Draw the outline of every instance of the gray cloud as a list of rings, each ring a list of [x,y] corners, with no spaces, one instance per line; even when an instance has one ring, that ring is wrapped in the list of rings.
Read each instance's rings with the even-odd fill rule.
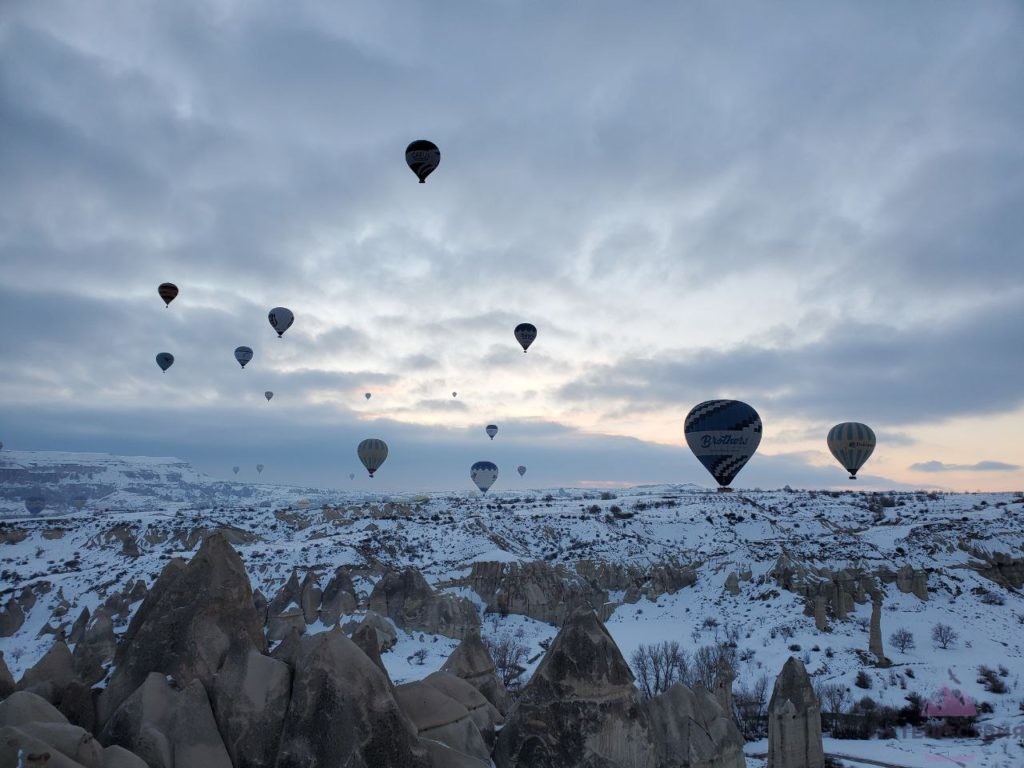
[[[1022,466],[998,461],[982,461],[972,464],[952,464],[934,460],[912,464],[909,468],[914,471],[931,473],[950,472],[1011,472],[1024,469]]]

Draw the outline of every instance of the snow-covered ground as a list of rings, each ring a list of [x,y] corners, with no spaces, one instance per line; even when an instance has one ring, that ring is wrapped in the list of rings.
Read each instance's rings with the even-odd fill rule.
[[[0,523],[0,607],[30,585],[37,598],[20,630],[0,643],[15,678],[35,662],[53,641],[42,629],[67,621],[139,578],[150,584],[168,558],[193,554],[202,529],[229,528],[256,587],[272,597],[295,568],[328,571],[340,565],[415,566],[435,585],[465,577],[474,561],[545,561],[570,567],[584,559],[643,565],[673,560],[695,569],[697,583],[674,593],[617,607],[606,624],[627,659],[641,645],[674,639],[690,651],[735,636],[740,660],[735,688],[746,687],[765,674],[773,680],[790,654],[802,659],[817,682],[844,684],[855,701],[867,695],[878,703],[900,707],[911,690],[929,698],[946,685],[992,707],[978,719],[981,727],[1010,734],[986,739],[937,740],[906,732],[887,740],[828,740],[828,752],[900,766],[964,765],[981,768],[1023,767],[1024,601],[1018,592],[978,573],[979,557],[995,551],[1024,562],[1024,497],[1019,494],[856,493],[777,490],[721,494],[687,486],[649,486],[609,491],[566,489],[498,493],[482,498],[476,493],[384,496],[211,481],[175,459],[140,459],[89,454],[6,455],[7,466],[47,466],[57,485],[73,483],[71,466],[105,467],[90,482],[115,486],[106,497],[89,500],[80,512],[66,506],[29,518],[11,501],[6,523]],[[829,631],[818,631],[802,597],[778,587],[770,573],[781,553],[803,566],[899,570],[903,565],[928,572],[928,601],[886,584],[881,626],[891,669],[865,666],[871,603],[856,605],[846,620],[829,619]],[[438,668],[456,644],[446,637],[399,631],[399,642],[383,659],[396,682],[418,679]],[[450,589],[478,603],[485,637],[514,637],[529,649],[529,674],[557,627],[521,616],[486,614],[478,595],[464,587]],[[991,694],[978,679],[979,664],[998,669],[1008,692]],[[931,641],[931,629],[940,622],[955,628],[959,638],[944,650]],[[915,645],[902,653],[888,641],[895,629],[911,631]],[[750,569],[736,596],[723,589],[727,574]],[[751,767],[766,745],[748,744]],[[374,580],[370,571],[356,585],[368,593]],[[871,688],[855,687],[855,677],[863,669]],[[307,510],[298,508],[299,498],[312,502]]]

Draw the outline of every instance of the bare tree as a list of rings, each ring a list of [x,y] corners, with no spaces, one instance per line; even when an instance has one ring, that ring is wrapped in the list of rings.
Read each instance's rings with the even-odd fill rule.
[[[897,648],[902,652],[915,647],[914,634],[905,628],[899,628],[896,632],[892,633],[889,639],[890,644]]]
[[[947,649],[950,645],[955,644],[959,637],[958,633],[950,626],[942,623],[938,623],[933,627],[931,635],[933,641],[943,649]]]
[[[644,696],[648,698],[663,692],[676,682],[686,682],[689,675],[690,658],[677,641],[666,641],[659,644],[646,645],[641,644],[631,657],[632,666],[639,687]]]
[[[733,701],[733,716],[745,740],[756,740],[765,736],[766,732],[768,694],[771,683],[770,677],[765,674],[758,678],[749,687],[743,686],[734,692]]]
[[[848,709],[851,700],[849,690],[842,683],[823,683],[815,685],[815,691],[823,717],[825,723],[825,715],[829,716],[827,721],[831,723],[830,730],[835,731],[836,727]]]
[[[504,637],[497,639],[486,637],[483,640],[495,664],[496,671],[506,687],[512,687],[518,683],[518,679],[525,670],[524,662],[528,659],[529,649],[525,645],[514,638]]]

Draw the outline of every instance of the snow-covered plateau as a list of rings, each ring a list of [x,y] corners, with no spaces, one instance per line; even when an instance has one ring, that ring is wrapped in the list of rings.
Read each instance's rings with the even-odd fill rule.
[[[943,688],[955,689],[978,706],[977,736],[941,739],[909,726],[872,733],[870,739],[841,739],[826,734],[825,749],[848,765],[928,766],[950,764],[986,768],[1024,766],[1024,599],[1024,495],[1017,493],[860,492],[784,490],[717,492],[687,486],[657,485],[608,490],[562,489],[387,495],[212,480],[179,459],[5,451],[0,457],[0,648],[15,680],[38,661],[61,633],[69,637],[81,611],[113,606],[116,633],[123,633],[146,591],[171,558],[191,558],[208,532],[222,530],[243,560],[253,587],[270,601],[290,582],[325,581],[345,565],[358,594],[358,607],[338,620],[343,628],[365,615],[374,586],[386,573],[415,567],[435,589],[473,604],[485,642],[523,647],[520,681],[528,680],[568,609],[593,606],[628,662],[642,646],[677,641],[694,664],[703,647],[731,648],[737,697],[755,692],[762,678],[772,682],[790,655],[803,661],[817,688],[849,711],[908,706],[908,695],[933,700]],[[395,683],[417,680],[438,669],[460,641],[449,635],[398,628],[396,643],[381,658]],[[763,766],[766,742],[751,739],[746,748],[748,766]],[[42,492],[48,507],[36,516],[25,512],[24,499]],[[880,621],[882,657],[870,642],[873,605]],[[306,633],[327,630],[327,623],[307,620]]]

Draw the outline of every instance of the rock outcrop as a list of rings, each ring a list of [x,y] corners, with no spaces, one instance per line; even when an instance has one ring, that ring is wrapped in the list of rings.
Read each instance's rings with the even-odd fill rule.
[[[312,765],[341,766],[348,768],[427,768],[428,762],[425,749],[419,745],[415,728],[398,706],[386,676],[339,628],[301,639],[301,655],[295,665],[295,674],[275,768],[307,768]]]
[[[342,615],[354,613],[358,605],[358,599],[354,585],[346,569],[339,567],[323,591],[319,611],[320,621],[327,626],[331,626],[337,623]]]
[[[869,651],[875,656],[877,665],[881,667],[888,667],[891,663],[885,656],[884,652],[882,632],[881,628],[882,596],[880,592],[873,595],[869,629]]]
[[[810,678],[801,662],[790,656],[776,680],[768,711],[768,768],[824,768],[824,756],[822,743],[820,709]]]
[[[465,680],[447,672],[434,672],[423,680],[425,684],[435,688],[456,701],[466,709],[488,747],[488,757],[496,735],[496,727],[504,723],[504,719],[497,709],[478,690]]]
[[[115,655],[115,670],[100,701],[99,720],[101,725],[153,672],[172,676],[180,688],[187,689],[192,680],[199,680],[207,690],[212,690],[216,673],[229,653],[244,654],[253,649],[265,654],[266,641],[255,610],[250,583],[240,557],[220,533],[206,539],[188,565],[179,560],[169,562],[136,612]]]
[[[3,652],[0,650],[0,700],[7,698],[10,694],[14,692],[16,688],[16,684],[3,656]]]
[[[18,684],[18,689],[33,692],[55,705],[59,705],[66,689],[73,683],[78,682],[73,655],[64,641],[58,639],[44,656],[32,667],[25,672]]]
[[[443,665],[441,671],[453,674],[465,680],[475,688],[503,715],[507,713],[507,694],[504,684],[498,675],[494,661],[482,640],[479,632],[472,632],[462,640]]]
[[[395,693],[399,706],[416,728],[420,738],[440,742],[459,753],[485,761],[490,759],[490,752],[473,718],[464,706],[437,688],[421,681],[396,686]]]
[[[469,599],[436,592],[415,568],[406,568],[400,571],[388,571],[375,586],[369,598],[369,609],[393,620],[398,627],[408,630],[439,634],[461,640],[471,631],[479,628],[480,620],[475,606]]]
[[[745,768],[745,758],[743,754],[743,739],[730,715],[722,709],[716,698],[700,686],[692,690],[677,682],[663,693],[652,698],[647,704],[654,743],[657,749],[657,765],[661,768]]]
[[[489,562],[473,562],[469,576],[461,582],[475,591],[486,604],[489,611],[505,614],[519,614],[560,626],[575,611],[581,609],[599,610],[608,600],[608,591],[596,587],[586,580],[562,567],[555,567],[543,561],[524,563]]]

